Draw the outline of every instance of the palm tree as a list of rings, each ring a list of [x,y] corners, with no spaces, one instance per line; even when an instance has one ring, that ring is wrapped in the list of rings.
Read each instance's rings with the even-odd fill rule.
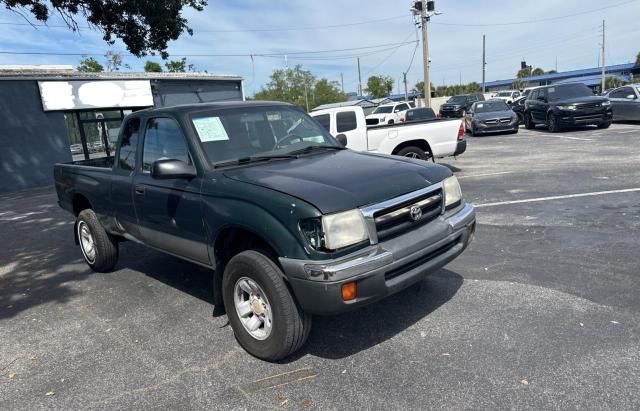
[[[635,65],[640,66],[640,52],[639,52],[636,57]]]

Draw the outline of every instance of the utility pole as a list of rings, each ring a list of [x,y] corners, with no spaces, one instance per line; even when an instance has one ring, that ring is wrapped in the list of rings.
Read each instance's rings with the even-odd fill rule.
[[[341,73],[341,86],[342,92],[344,95],[344,79],[342,71]]]
[[[557,74],[558,71],[558,58],[556,55],[555,62],[555,70]]]
[[[483,33],[483,48],[482,59],[483,63],[482,70],[482,92],[485,93],[486,91],[485,87],[486,77],[486,37]]]
[[[428,4],[427,0],[422,0],[422,6],[420,12],[423,49],[424,84],[425,102],[425,107],[431,107],[431,95],[430,72],[430,59],[429,55],[428,32],[428,22],[430,18],[427,12]]]
[[[405,101],[408,101],[408,94],[407,77],[407,73],[403,73],[404,92],[405,96]]]
[[[601,51],[602,57],[602,71],[601,88],[600,92],[603,93],[605,89],[605,79],[606,75],[605,60],[605,20],[603,20],[602,25],[602,47]]]
[[[361,96],[363,95],[362,86],[361,70],[360,65],[360,59],[359,57],[357,58],[358,68],[359,87],[359,90],[358,95]]]

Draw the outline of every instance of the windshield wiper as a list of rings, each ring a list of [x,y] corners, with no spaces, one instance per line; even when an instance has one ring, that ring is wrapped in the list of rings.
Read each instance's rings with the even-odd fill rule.
[[[290,152],[287,154],[293,155],[304,154],[309,153],[320,150],[322,151],[327,150],[345,150],[346,148],[341,146],[327,145],[309,145],[309,146],[296,150]]]
[[[277,154],[272,155],[250,156],[227,161],[219,162],[214,164],[214,168],[220,168],[237,165],[241,165],[259,162],[267,162],[273,160],[284,159],[299,158],[295,155],[291,154]]]

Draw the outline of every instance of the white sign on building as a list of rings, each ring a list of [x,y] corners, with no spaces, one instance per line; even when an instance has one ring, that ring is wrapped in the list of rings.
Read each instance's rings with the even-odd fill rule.
[[[149,107],[154,105],[150,82],[149,80],[108,80],[103,81],[38,81],[44,111],[114,108]]]

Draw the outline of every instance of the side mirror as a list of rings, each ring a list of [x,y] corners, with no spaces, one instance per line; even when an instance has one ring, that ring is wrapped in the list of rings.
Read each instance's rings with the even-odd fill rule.
[[[190,179],[197,176],[197,172],[194,166],[188,164],[182,161],[173,159],[165,159],[156,161],[152,164],[151,173],[152,178],[161,180],[168,179]]]
[[[628,95],[627,94],[626,99],[636,99],[636,96],[632,94]]]
[[[339,134],[335,136],[336,140],[344,147],[346,147],[348,143],[347,138],[348,137],[344,134]]]

